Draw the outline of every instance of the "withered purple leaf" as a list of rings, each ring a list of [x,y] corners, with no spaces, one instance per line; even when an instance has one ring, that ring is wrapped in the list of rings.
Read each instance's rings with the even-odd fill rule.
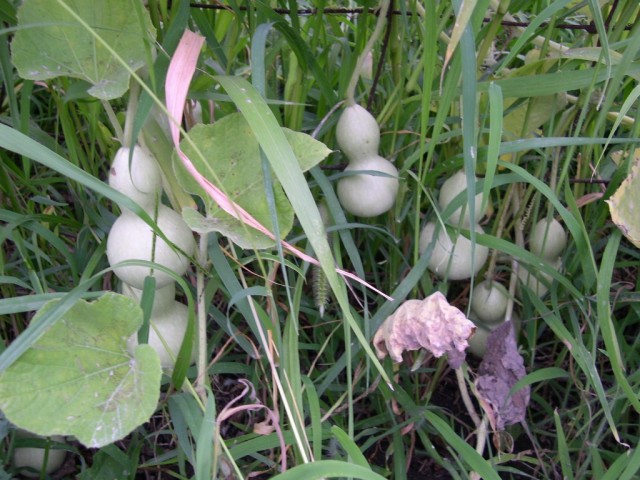
[[[452,368],[458,368],[464,360],[465,356],[464,352],[468,345],[467,341],[475,329],[474,324],[458,309],[450,305],[443,294],[438,291],[423,300],[407,300],[390,316],[383,323],[374,336],[374,344],[378,357],[382,360],[388,353],[395,362],[402,362],[402,352],[425,348],[438,358],[448,352],[448,359]]]
[[[497,431],[503,430],[504,426],[524,421],[527,407],[530,399],[530,389],[527,385],[509,397],[509,393],[514,384],[526,375],[523,359],[517,349],[517,345],[513,328],[513,323],[509,321],[501,325],[490,334],[487,340],[487,349],[483,359],[478,369],[478,377],[475,382],[476,390],[480,397],[480,402],[488,415],[492,428]]]

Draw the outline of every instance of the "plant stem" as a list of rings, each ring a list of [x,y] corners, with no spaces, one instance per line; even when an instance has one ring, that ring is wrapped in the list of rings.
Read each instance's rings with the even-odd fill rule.
[[[204,272],[202,268],[198,268],[196,275],[197,301],[198,344],[197,363],[197,373],[196,390],[204,402],[206,402],[206,393],[204,388],[207,378],[207,366],[206,357],[207,339],[206,334],[207,328],[206,321],[205,290]],[[201,233],[199,241],[198,262],[201,266],[206,264],[207,258],[208,233]]]
[[[390,0],[381,0],[377,23],[375,28],[363,50],[358,58],[357,62],[348,85],[345,92],[345,99],[347,107],[355,104],[355,91],[360,75],[362,67],[366,58],[381,34],[386,22]]]
[[[136,80],[132,79],[130,83],[129,98],[128,102],[124,128],[124,137],[125,146],[131,146],[132,140],[132,134],[136,110],[140,93],[140,86]]]
[[[466,380],[461,367],[455,369],[455,372],[461,397],[469,415],[477,429],[480,427],[481,421],[470,398],[466,384]]]
[[[124,133],[119,123],[116,115],[113,109],[109,103],[105,99],[100,103],[102,103],[108,118],[113,128],[115,134],[122,147],[130,146],[125,141]]]

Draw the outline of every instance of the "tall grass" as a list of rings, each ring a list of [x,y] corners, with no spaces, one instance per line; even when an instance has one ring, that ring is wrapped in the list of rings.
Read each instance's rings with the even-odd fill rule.
[[[606,201],[628,173],[639,139],[637,88],[640,71],[640,8],[635,0],[599,2],[396,1],[373,55],[374,79],[359,79],[355,100],[376,115],[382,130],[380,152],[398,167],[402,183],[394,210],[375,219],[358,219],[342,211],[334,187],[346,159],[338,150],[304,177],[289,160],[286,140],[276,137],[276,124],[310,133],[336,151],[334,129],[353,69],[378,20],[373,1],[348,3],[359,13],[323,13],[329,2],[226,2],[227,9],[187,7],[186,3],[151,0],[148,7],[161,44],[152,89],[162,98],[159,86],[182,29],[193,28],[207,38],[191,93],[212,121],[240,109],[262,144],[274,178],[280,180],[296,212],[298,224],[287,240],[319,258],[333,292],[322,316],[315,304],[310,265],[280,251],[244,251],[225,238],[210,234],[206,248],[208,262],[197,264],[205,282],[209,387],[203,402],[190,393],[167,389],[155,416],[125,440],[96,452],[77,450],[69,456],[68,478],[95,474],[100,466],[128,462],[129,471],[183,478],[247,478],[253,473],[265,478],[466,478],[475,471],[485,478],[634,478],[640,469],[639,434],[638,251],[611,222]],[[9,45],[15,18],[7,5],[0,45],[3,80],[0,180],[0,316],[0,334],[6,349],[27,326],[32,312],[52,296],[92,296],[117,287],[115,277],[106,274],[105,239],[114,218],[111,192],[100,188],[115,150],[114,131],[100,101],[62,94],[70,88],[67,78],[40,84],[20,79],[10,64]],[[460,398],[455,376],[444,361],[414,352],[400,365],[380,364],[369,346],[376,329],[405,300],[443,291],[451,302],[466,312],[471,285],[487,276],[509,286],[515,263],[522,268],[550,276],[549,291],[543,298],[522,287],[514,308],[523,321],[518,344],[529,373],[519,384],[532,386],[526,422],[492,433],[484,451],[476,452],[476,431]],[[417,240],[426,221],[447,220],[436,199],[443,180],[463,168],[471,186],[458,203],[474,203],[477,191],[484,191],[489,213],[480,220],[486,234],[470,233],[472,242],[492,248],[492,260],[472,282],[446,282],[430,274]],[[570,234],[559,270],[527,251],[527,234],[538,219],[558,218]],[[335,266],[355,273],[394,300],[336,276]],[[326,242],[316,205],[322,201],[329,211]],[[479,359],[468,357],[467,380],[472,384]],[[234,400],[252,409],[224,410]],[[123,112],[126,103],[117,99],[111,108]],[[295,11],[308,7],[319,9],[308,16]],[[195,269],[188,278],[195,294]],[[507,26],[518,19],[529,26]]]

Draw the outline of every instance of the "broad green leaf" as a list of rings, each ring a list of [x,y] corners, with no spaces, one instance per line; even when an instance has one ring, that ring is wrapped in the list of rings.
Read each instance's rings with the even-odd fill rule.
[[[640,200],[638,193],[640,190],[640,160],[636,157],[630,173],[613,195],[607,202],[609,206],[612,219],[622,232],[636,247],[640,248]]]
[[[150,345],[139,345],[132,356],[127,350],[126,341],[142,324],[142,312],[135,300],[110,292],[93,303],[80,300],[0,376],[0,409],[17,426],[40,435],[73,435],[87,447],[97,448],[123,438],[135,428],[148,420],[156,408],[159,395],[161,372],[159,357]],[[46,304],[31,321],[37,322],[58,300]]]
[[[62,76],[69,76],[84,80],[93,85],[88,91],[91,95],[104,100],[114,99],[123,95],[128,88],[130,73],[114,56],[114,52],[134,71],[145,64],[145,42],[154,42],[155,32],[146,13],[142,22],[135,13],[144,9],[136,9],[134,3],[140,0],[113,0],[97,2],[93,0],[68,0],[56,2],[49,0],[26,0],[18,11],[18,29],[12,44],[13,61],[21,77],[33,80],[45,80]],[[86,27],[79,22],[77,16],[102,38],[109,48],[96,39]]]
[[[512,140],[524,138],[531,138],[541,126],[548,122],[551,117],[560,112],[567,106],[567,99],[566,94],[561,93],[556,95],[535,97],[515,107],[504,117],[503,122],[505,137],[506,140]],[[504,111],[507,111],[516,101],[515,99],[505,99]]]
[[[211,125],[198,125],[189,131],[190,141],[184,140],[181,144],[182,149],[202,175],[218,187],[269,230],[274,231],[265,192],[259,144],[247,122],[241,114],[231,114]],[[185,190],[201,197],[206,204],[206,217],[191,208],[183,208],[183,218],[192,229],[200,233],[215,231],[224,234],[241,247],[259,249],[275,245],[273,240],[245,225],[218,207],[180,162],[176,160],[174,166],[178,181]],[[331,152],[325,145],[305,134],[283,130],[303,171],[312,168]],[[279,183],[274,181],[273,192],[278,217],[280,234],[283,238],[292,229],[294,212]]]

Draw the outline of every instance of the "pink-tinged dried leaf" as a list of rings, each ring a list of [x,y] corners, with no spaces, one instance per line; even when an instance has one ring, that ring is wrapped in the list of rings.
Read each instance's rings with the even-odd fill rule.
[[[488,415],[493,430],[501,431],[507,425],[524,421],[527,407],[530,399],[530,390],[528,386],[520,389],[510,397],[509,393],[514,384],[526,375],[523,359],[518,352],[512,322],[505,322],[493,331],[487,339],[487,350],[478,370],[479,375],[475,383],[477,392],[480,397],[480,402]]]
[[[274,234],[265,227],[252,216],[199,173],[191,161],[181,150],[179,144],[180,131],[178,126],[183,115],[189,86],[194,73],[200,51],[205,39],[201,36],[189,30],[185,30],[168,68],[165,84],[166,96],[166,104],[169,115],[171,137],[177,152],[185,167],[198,183],[224,211],[272,239],[276,239]],[[377,289],[354,274],[341,269],[335,270],[344,277],[354,280],[391,301],[394,299]],[[315,265],[319,265],[318,261],[285,241],[280,241],[284,248],[301,259]]]
[[[374,344],[378,357],[382,360],[388,353],[395,362],[402,362],[402,352],[425,348],[437,357],[450,353],[449,362],[452,368],[458,368],[465,359],[464,351],[469,346],[467,341],[475,329],[474,324],[458,309],[450,305],[442,293],[437,292],[422,300],[409,300],[405,302],[390,316],[383,323],[374,336]]]

